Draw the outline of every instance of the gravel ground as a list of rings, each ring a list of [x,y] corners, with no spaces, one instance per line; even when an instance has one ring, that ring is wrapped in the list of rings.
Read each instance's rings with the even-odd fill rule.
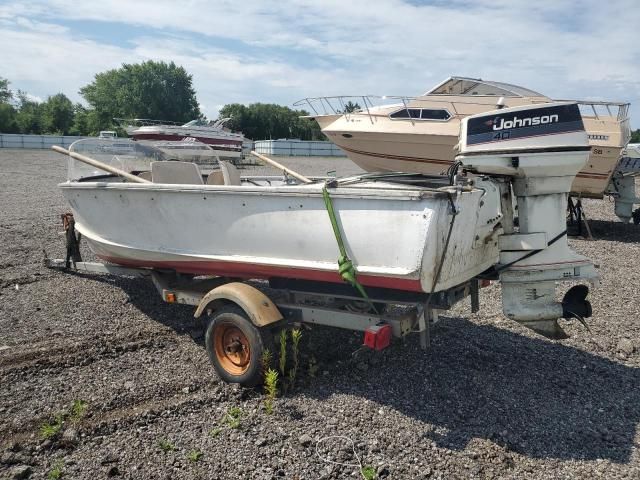
[[[144,479],[239,478],[266,479],[359,478],[358,468],[323,462],[316,452],[337,462],[355,464],[351,441],[364,465],[374,468],[379,478],[513,478],[640,478],[638,423],[640,419],[640,339],[638,287],[640,283],[640,227],[617,223],[609,201],[587,201],[586,206],[596,241],[570,240],[575,249],[599,263],[602,284],[590,294],[594,310],[590,333],[574,321],[562,323],[572,338],[561,342],[548,341],[505,319],[501,314],[499,290],[495,285],[483,290],[481,313],[471,315],[466,301],[442,319],[429,352],[422,352],[414,336],[379,353],[364,352],[354,357],[362,338],[352,332],[318,328],[303,333],[301,372],[295,389],[276,401],[273,416],[264,413],[262,393],[219,382],[208,362],[203,344],[202,325],[192,318],[192,307],[163,304],[149,281],[139,279],[63,274],[42,267],[43,248],[52,258],[64,255],[59,214],[68,210],[55,185],[65,177],[65,160],[48,151],[0,151],[0,477],[93,479],[107,477]],[[310,175],[336,169],[341,174],[358,171],[347,159],[305,159],[284,161]],[[42,427],[63,413],[64,420],[54,440],[42,439]],[[313,355],[318,371],[312,376],[307,367]],[[240,418],[232,420],[227,413],[231,410]]]

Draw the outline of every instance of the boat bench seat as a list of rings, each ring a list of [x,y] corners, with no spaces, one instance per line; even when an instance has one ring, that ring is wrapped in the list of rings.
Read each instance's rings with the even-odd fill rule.
[[[213,171],[208,175],[206,183],[208,185],[241,185],[241,178],[238,169],[231,163],[224,161],[219,161],[220,170]]]
[[[201,172],[196,164],[188,162],[172,161],[156,161],[151,163],[151,178],[153,183],[170,184],[200,185],[204,184]]]

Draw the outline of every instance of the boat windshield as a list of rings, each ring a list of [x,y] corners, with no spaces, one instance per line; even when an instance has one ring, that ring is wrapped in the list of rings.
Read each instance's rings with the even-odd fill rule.
[[[501,82],[487,81],[478,79],[459,77],[451,77],[424,95],[432,95],[483,96],[525,97],[545,97],[541,94],[523,87]]]
[[[76,141],[69,147],[69,151],[84,155],[129,173],[145,171],[150,171],[150,162],[155,161],[168,160],[167,154],[153,147],[126,139],[111,139],[91,138]],[[68,180],[75,181],[85,178],[110,175],[110,173],[69,157],[68,170]]]
[[[202,126],[206,126],[208,124],[207,123],[201,120],[197,119],[190,121],[182,125],[184,127]]]

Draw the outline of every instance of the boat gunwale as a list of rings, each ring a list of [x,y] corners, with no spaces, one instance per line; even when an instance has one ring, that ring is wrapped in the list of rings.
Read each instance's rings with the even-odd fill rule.
[[[324,184],[317,184],[318,189],[310,189],[308,185],[273,186],[199,185],[148,183],[143,184],[139,183],[92,181],[68,181],[58,184],[58,188],[82,190],[151,191],[180,193],[203,194],[223,194],[261,196],[319,197],[324,196],[320,187]],[[331,196],[341,198],[371,198],[391,200],[421,200],[429,198],[448,198],[450,194],[455,194],[455,190],[452,186],[451,191],[428,187],[403,186],[399,188],[372,187],[369,183],[367,186],[361,185],[338,186],[329,190]]]

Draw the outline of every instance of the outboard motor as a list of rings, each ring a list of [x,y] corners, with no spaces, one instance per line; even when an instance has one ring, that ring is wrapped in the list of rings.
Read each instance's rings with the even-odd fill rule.
[[[503,234],[499,236],[500,261],[496,268],[502,284],[503,312],[510,318],[549,338],[567,338],[557,322],[558,318],[577,318],[581,320],[591,315],[591,306],[587,300],[588,288],[583,285],[576,285],[568,291],[562,302],[555,301],[555,289],[557,281],[595,280],[598,276],[591,261],[569,248],[566,233],[566,213],[568,197],[574,178],[588,160],[590,148],[578,106],[574,103],[560,102],[501,109],[468,117],[461,122],[460,151],[456,158],[466,171],[489,176],[502,183]],[[518,226],[514,222],[512,194],[517,198]]]

